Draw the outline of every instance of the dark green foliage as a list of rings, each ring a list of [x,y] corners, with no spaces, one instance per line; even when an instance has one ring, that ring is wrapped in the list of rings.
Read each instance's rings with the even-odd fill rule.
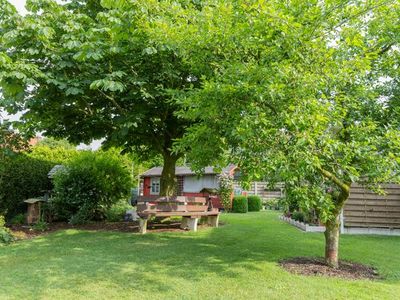
[[[46,222],[42,221],[38,221],[37,223],[32,226],[32,229],[36,231],[39,231],[43,232],[47,230],[48,230],[48,224]]]
[[[52,188],[51,182],[48,177],[48,172],[57,164],[59,164],[68,159],[78,152],[74,150],[66,150],[61,148],[51,149],[47,147],[34,147],[30,153],[16,153],[10,156],[4,156],[0,158],[0,214],[4,214],[8,220],[17,215],[26,212],[26,204],[22,201],[29,198],[43,196],[45,191]]]
[[[236,196],[233,198],[233,202],[232,211],[236,213],[247,213],[248,211],[248,200],[246,196]]]
[[[11,224],[16,225],[21,225],[25,223],[25,215],[21,213],[22,214],[18,214],[11,219]]]
[[[124,198],[128,199],[130,190],[131,179],[130,172],[126,167],[123,158],[115,151],[110,151],[106,152],[83,152],[71,160],[66,166],[66,170],[58,172],[54,179],[54,192],[51,204],[55,212],[55,218],[62,220],[67,220],[74,224],[85,223],[92,220],[97,220],[104,219],[106,211],[114,204]]]
[[[292,219],[293,219],[300,222],[305,222],[306,217],[304,213],[300,211],[297,211],[292,214]]]
[[[262,207],[262,202],[260,197],[256,195],[251,195],[247,197],[248,201],[248,211],[260,211]]]

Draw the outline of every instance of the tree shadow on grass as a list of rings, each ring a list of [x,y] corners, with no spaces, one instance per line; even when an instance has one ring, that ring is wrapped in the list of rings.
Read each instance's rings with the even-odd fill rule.
[[[322,234],[308,235],[275,220],[263,220],[257,215],[253,223],[251,216],[239,217],[232,217],[232,223],[220,228],[207,228],[196,233],[190,232],[154,233],[143,235],[126,233],[98,232],[71,230],[57,232],[48,236],[12,246],[5,254],[0,251],[0,264],[12,257],[15,263],[12,269],[15,275],[5,280],[3,284],[15,284],[14,278],[18,278],[36,295],[49,288],[70,289],[74,284],[79,288],[80,283],[108,282],[108,284],[123,285],[127,288],[148,292],[162,293],[175,288],[176,280],[198,281],[210,274],[217,274],[219,278],[234,278],[242,276],[244,272],[261,270],[260,263],[271,262],[277,264],[280,259],[297,256],[319,256],[323,250],[323,238]]]

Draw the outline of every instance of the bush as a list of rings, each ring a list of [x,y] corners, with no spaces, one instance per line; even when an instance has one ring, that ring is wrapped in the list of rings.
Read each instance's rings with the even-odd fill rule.
[[[33,230],[38,231],[44,232],[44,231],[48,230],[48,224],[46,222],[42,221],[38,221],[37,223],[32,226]]]
[[[233,212],[238,213],[247,213],[248,211],[248,200],[246,196],[235,196],[233,199]]]
[[[262,208],[262,202],[260,197],[256,195],[252,195],[247,197],[248,201],[248,211],[260,211]]]
[[[4,216],[0,216],[0,243],[8,244],[15,240],[9,229],[5,227],[5,220]]]
[[[11,224],[16,225],[21,225],[25,223],[25,215],[23,214],[19,214],[15,216],[11,219]]]
[[[43,196],[45,190],[49,190],[53,187],[47,173],[57,164],[63,163],[78,152],[74,150],[56,149],[51,149],[47,147],[34,147],[30,153],[18,153],[8,156],[0,157],[0,214],[5,215],[6,219],[10,220],[15,216],[26,212],[26,204],[22,201],[30,198]]]
[[[109,222],[118,222],[123,221],[127,210],[132,209],[132,206],[130,205],[125,201],[120,201],[109,208],[105,213],[105,219]]]
[[[305,214],[303,212],[297,211],[292,214],[292,219],[293,219],[300,222],[304,222],[305,220]]]
[[[66,165],[66,169],[57,173],[54,178],[54,188],[53,197],[51,203],[55,213],[55,217],[60,220],[67,220],[74,224],[85,223],[92,220],[104,220],[107,211],[115,204],[122,199],[128,199],[130,191],[131,177],[130,172],[125,165],[124,160],[116,151],[98,152],[84,151],[75,157]]]

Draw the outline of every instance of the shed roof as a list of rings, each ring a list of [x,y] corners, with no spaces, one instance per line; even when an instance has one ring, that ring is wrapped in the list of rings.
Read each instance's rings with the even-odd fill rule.
[[[60,171],[66,169],[64,165],[56,165],[49,171],[48,175],[48,179],[49,177],[50,179],[54,178],[55,174]]]
[[[46,202],[46,200],[42,198],[31,198],[23,201],[26,203],[31,204],[33,204],[39,202]]]
[[[229,165],[229,166],[222,169],[222,172],[217,172],[217,168],[211,167],[205,167],[203,175],[211,175],[215,174],[228,173],[237,167],[234,165]],[[177,166],[175,169],[175,173],[177,176],[192,175],[196,175],[196,173],[188,166]],[[161,176],[162,171],[163,167],[154,167],[150,169],[141,174],[141,177],[156,177]]]

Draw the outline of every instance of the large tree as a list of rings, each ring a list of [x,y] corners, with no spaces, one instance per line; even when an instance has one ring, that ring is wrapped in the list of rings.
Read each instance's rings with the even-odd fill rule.
[[[326,227],[326,263],[333,267],[338,266],[340,212],[349,196],[350,187],[353,182],[358,182],[378,191],[382,182],[399,182],[400,148],[398,74],[400,37],[399,20],[400,7],[397,1],[242,1],[230,2],[220,1],[214,6],[206,7],[207,13],[196,14],[191,25],[179,22],[182,46],[195,65],[204,59],[204,74],[214,69],[214,76],[205,79],[201,89],[194,90],[190,96],[181,100],[185,108],[181,113],[199,122],[191,128],[176,148],[190,149],[190,158],[198,168],[208,164],[217,163],[224,157],[234,159],[248,178],[266,177],[271,181],[282,180],[304,209],[315,208]],[[175,36],[168,39],[179,41]]]
[[[175,190],[175,165],[182,152],[172,152],[172,143],[181,138],[191,122],[174,115],[180,107],[175,98],[191,87],[198,86],[200,77],[180,56],[178,50],[162,42],[151,30],[159,20],[168,20],[169,14],[173,14],[173,8],[184,9],[179,3],[166,1],[83,1],[73,0],[63,4],[50,0],[26,1],[28,13],[24,16],[18,15],[13,7],[4,0],[0,0],[2,10],[0,24],[0,77],[2,98],[0,104],[11,113],[23,112],[20,128],[28,132],[43,131],[45,135],[57,138],[67,138],[71,143],[89,142],[95,139],[105,139],[105,145],[118,147],[140,154],[144,160],[159,155],[163,157],[164,167],[161,179],[161,195],[172,195]]]

